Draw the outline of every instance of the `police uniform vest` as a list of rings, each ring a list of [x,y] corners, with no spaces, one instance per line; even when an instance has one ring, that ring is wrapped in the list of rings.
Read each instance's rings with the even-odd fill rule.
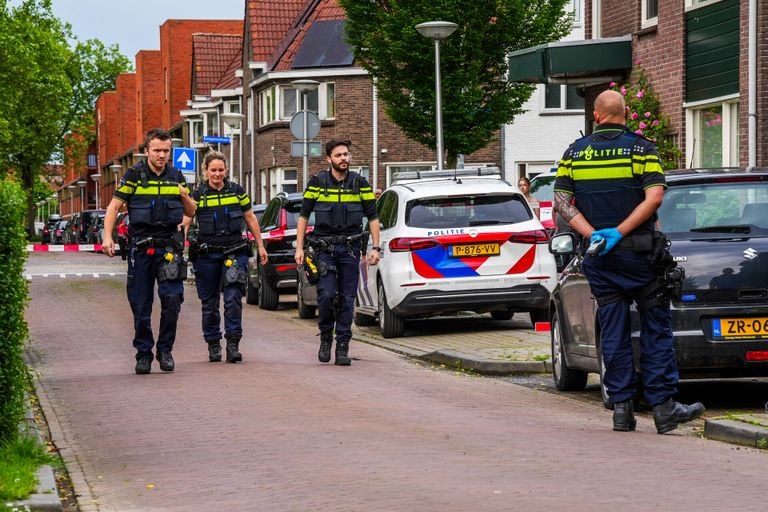
[[[221,190],[212,189],[205,181],[194,195],[198,202],[198,208],[196,213],[199,230],[198,237],[199,241],[211,244],[227,245],[240,241],[245,223],[237,187],[226,179],[224,186]]]
[[[653,146],[648,140],[623,128],[609,128],[601,130],[599,126],[595,132],[576,141],[572,144],[570,152],[575,205],[595,229],[615,227],[628,217],[645,196],[642,174],[647,171],[645,166],[649,161],[654,168],[661,172],[657,153],[649,151]],[[655,213],[650,219],[636,229],[635,233],[653,231],[656,218]]]
[[[319,188],[310,191],[316,193],[315,214],[315,233],[319,235],[329,235],[357,233],[361,231],[364,212],[360,190],[360,174],[349,170],[342,183],[331,179],[330,171],[325,170],[318,173]]]
[[[114,194],[127,202],[130,219],[130,232],[132,238],[146,236],[160,237],[172,235],[183,220],[183,206],[179,189],[179,183],[186,184],[180,171],[171,166],[167,166],[160,176],[151,171],[144,161],[130,169]]]

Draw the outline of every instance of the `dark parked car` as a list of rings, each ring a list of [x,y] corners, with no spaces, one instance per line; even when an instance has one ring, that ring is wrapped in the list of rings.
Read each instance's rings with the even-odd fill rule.
[[[41,237],[41,242],[44,244],[49,244],[53,243],[53,239],[56,226],[57,223],[61,220],[61,216],[57,214],[53,214],[49,216],[47,223],[43,227]]]
[[[280,294],[295,294],[297,289],[297,275],[294,257],[296,242],[296,228],[302,201],[302,194],[298,193],[287,194],[281,193],[274,197],[268,204],[260,219],[260,225],[263,242],[269,256],[269,262],[263,266],[258,263],[258,258],[252,258],[249,267],[249,281],[247,287],[246,302],[250,304],[258,304],[262,309],[273,310],[277,308]],[[314,215],[309,219],[312,226]]]
[[[63,235],[63,243],[69,245],[78,244],[79,234],[78,229],[80,213],[75,213],[70,217]]]
[[[65,234],[69,221],[65,219],[61,219],[63,220],[58,221],[55,226],[51,236],[51,244],[61,244],[65,243],[64,238]]]
[[[673,171],[667,173],[668,188],[659,212],[659,228],[671,238],[671,254],[686,273],[681,288],[672,298],[672,315],[677,361],[681,378],[730,378],[768,375],[768,168],[748,171],[741,169],[704,169]],[[552,318],[551,329],[553,372],[556,387],[561,390],[581,390],[586,386],[588,372],[602,374],[600,351],[600,325],[596,315],[597,306],[581,269],[583,256],[578,253],[578,236],[568,233],[555,235],[549,245],[554,253],[575,255],[564,271],[551,297]],[[633,342],[638,356],[639,318],[633,308],[631,324]],[[603,402],[608,407],[612,406],[603,387]]]
[[[73,214],[70,220],[64,243],[69,244],[80,244],[93,243],[93,235],[91,228],[97,223],[105,217],[106,210],[100,209],[98,210],[86,210]]]

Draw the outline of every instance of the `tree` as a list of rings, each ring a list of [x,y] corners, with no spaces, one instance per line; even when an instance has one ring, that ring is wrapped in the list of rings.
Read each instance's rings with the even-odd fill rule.
[[[522,106],[533,91],[533,85],[512,83],[506,80],[509,52],[560,39],[570,31],[573,17],[563,10],[567,0],[413,0],[406,2],[391,0],[339,0],[347,15],[346,33],[357,62],[376,79],[379,95],[391,120],[411,138],[431,148],[436,148],[434,60],[433,42],[417,33],[415,25],[423,22],[441,20],[459,24],[455,33],[440,43],[444,145],[450,166],[459,154],[469,154],[486,146],[502,124],[511,122],[515,116],[523,112]]]
[[[113,47],[107,48],[100,42],[93,40],[78,44],[68,24],[64,24],[53,15],[50,0],[25,0],[13,8],[8,8],[6,0],[0,0],[0,176],[12,172],[21,183],[27,195],[27,227],[31,228],[34,221],[34,184],[48,161],[66,154],[75,158],[82,157],[82,147],[86,147],[94,138],[93,106],[100,92],[113,88],[117,74],[130,68],[130,62]],[[73,145],[64,152],[65,144]],[[69,46],[71,41],[75,43],[74,49]]]

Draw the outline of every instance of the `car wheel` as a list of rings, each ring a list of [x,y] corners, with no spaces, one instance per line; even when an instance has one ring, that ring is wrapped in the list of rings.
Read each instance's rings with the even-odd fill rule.
[[[316,317],[316,306],[310,306],[305,304],[303,298],[303,281],[301,277],[297,275],[297,306],[299,318],[304,319],[310,319]]]
[[[507,310],[501,311],[491,311],[491,317],[495,320],[504,321],[512,319],[514,312]]]
[[[405,329],[405,319],[392,312],[387,303],[386,296],[383,284],[379,282],[378,289],[379,327],[384,338],[391,338],[402,337]]]
[[[249,271],[248,273],[246,287],[246,304],[257,305],[258,303],[258,297],[259,293],[257,288],[255,287],[253,282]]]
[[[276,310],[279,302],[279,297],[276,289],[270,286],[266,279],[265,271],[260,266],[259,279],[259,305],[261,309],[270,310]]]
[[[603,404],[606,409],[611,410],[614,408],[613,399],[609,396],[606,388],[604,382],[605,366],[603,361],[602,352],[601,348],[598,345],[597,350],[598,363],[599,369],[600,385],[601,399]]]
[[[375,316],[367,315],[362,313],[354,312],[354,321],[355,325],[362,327],[373,326],[377,323]],[[360,303],[356,297],[355,302],[355,306],[358,307]]]
[[[533,310],[530,313],[531,323],[535,329],[536,323],[543,322],[550,322],[549,308]]]
[[[580,391],[585,389],[588,378],[588,373],[584,371],[569,368],[566,362],[564,342],[557,311],[552,318],[551,333],[552,365],[553,369],[553,377],[557,389],[561,391]]]

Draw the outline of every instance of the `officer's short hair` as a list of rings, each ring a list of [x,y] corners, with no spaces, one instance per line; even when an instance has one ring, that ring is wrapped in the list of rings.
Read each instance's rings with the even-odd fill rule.
[[[325,146],[327,156],[331,156],[331,154],[334,148],[340,145],[344,145],[348,147],[351,146],[351,140],[346,138],[334,138],[327,142]]]
[[[144,145],[144,149],[147,150],[149,146],[150,141],[155,139],[163,141],[172,140],[171,134],[167,131],[163,129],[159,128],[153,128],[148,131],[145,137]]]

